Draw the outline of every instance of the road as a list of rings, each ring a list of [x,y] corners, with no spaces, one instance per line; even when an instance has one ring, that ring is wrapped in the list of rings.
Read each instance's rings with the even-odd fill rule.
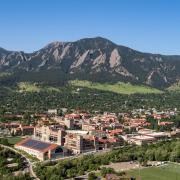
[[[46,164],[44,163],[55,162],[66,159],[73,159],[85,156],[86,155],[97,154],[101,154],[106,153],[111,151],[113,149],[103,149],[105,150],[92,151],[79,154],[70,156],[63,157],[55,159],[46,160],[41,162],[41,163]],[[34,163],[32,164],[34,164],[38,163],[36,162]]]
[[[8,149],[20,155],[24,158],[25,158],[28,164],[28,168],[29,170],[30,176],[34,178],[34,180],[40,180],[36,175],[33,169],[33,165],[28,158],[21,153],[15,149],[11,147],[0,144],[1,147]]]
[[[123,148],[126,146],[119,146],[115,147],[113,149],[109,148],[108,148],[101,150],[91,151],[75,155],[62,157],[55,159],[46,160],[41,162],[43,164],[45,164],[51,162],[57,162],[61,160],[68,159],[73,159],[77,158],[82,157],[85,155],[92,155],[90,154],[96,155],[100,154],[100,155],[111,151],[116,149]],[[36,162],[32,163],[34,164],[38,163]],[[129,146],[131,146],[130,144]]]

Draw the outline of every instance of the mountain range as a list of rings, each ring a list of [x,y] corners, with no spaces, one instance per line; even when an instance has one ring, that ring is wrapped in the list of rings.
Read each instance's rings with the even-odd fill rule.
[[[0,81],[6,82],[7,81],[30,81],[57,82],[72,79],[78,79],[89,80],[97,82],[115,82],[119,81],[126,82],[130,82],[136,84],[141,84],[151,86],[151,87],[162,88],[170,86],[180,80],[180,56],[176,55],[170,55],[172,56],[158,54],[144,53],[132,49],[124,46],[118,45],[105,38],[99,37],[87,38],[72,42],[53,42],[41,49],[32,53],[27,53],[20,51],[10,51],[0,48],[0,73],[11,74],[11,76],[0,78]]]

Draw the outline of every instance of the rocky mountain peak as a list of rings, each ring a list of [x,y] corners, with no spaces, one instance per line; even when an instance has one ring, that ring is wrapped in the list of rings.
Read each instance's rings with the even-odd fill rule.
[[[0,47],[0,71],[16,71],[35,72],[39,72],[47,70],[52,70],[57,69],[63,73],[67,76],[71,75],[75,78],[80,76],[77,74],[84,74],[86,75],[80,78],[89,78],[93,77],[95,81],[99,81],[98,80],[97,76],[102,76],[103,78],[105,73],[108,81],[121,81],[138,83],[143,84],[147,84],[151,86],[158,87],[167,86],[175,82],[180,79],[180,56],[167,56],[150,54],[146,53],[142,53],[134,50],[127,47],[117,45],[109,40],[101,37],[97,37],[93,38],[89,38],[81,39],[77,41],[73,42],[61,42],[57,41],[49,44],[43,48],[33,53],[28,53],[12,51],[7,51]]]

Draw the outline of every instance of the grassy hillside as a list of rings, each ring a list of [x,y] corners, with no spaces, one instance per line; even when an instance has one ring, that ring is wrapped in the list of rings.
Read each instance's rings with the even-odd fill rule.
[[[133,94],[138,93],[142,94],[155,93],[161,93],[163,92],[157,89],[144,86],[133,85],[129,83],[124,83],[120,82],[115,84],[101,83],[95,83],[88,81],[72,80],[74,81],[70,81],[70,84],[74,86],[80,87],[84,87],[94,89],[113,92],[115,93],[126,94]]]
[[[5,72],[0,72],[0,78],[10,76],[12,74]]]
[[[106,91],[122,94],[133,94],[137,93],[142,94],[156,93],[160,93],[163,92],[157,89],[144,86],[133,85],[129,83],[124,83],[120,82],[115,84],[101,83],[95,83],[88,81],[74,80],[69,83],[73,86],[91,88],[89,89],[94,89]],[[21,82],[19,83],[18,84],[18,91],[21,92],[35,92],[46,91],[50,92],[54,91],[58,92],[62,91],[60,87],[48,86],[41,85],[37,83]]]
[[[140,174],[140,176],[142,180],[179,180],[180,178],[180,165],[176,164],[174,164],[170,163],[170,164],[164,166],[158,167],[153,167],[141,169],[140,172],[137,168],[137,170],[132,170],[127,173],[138,178]]]
[[[36,83],[23,82],[19,82],[21,83],[18,83],[18,91],[21,92],[34,92],[47,91],[49,92],[54,91],[59,92],[61,91],[60,88],[56,87],[48,86],[43,86]]]
[[[19,92],[39,92],[40,91],[40,87],[37,87],[39,86],[35,83],[21,82],[19,83],[18,84],[18,88]]]
[[[169,91],[180,91],[180,82],[174,84],[168,88],[166,89]]]

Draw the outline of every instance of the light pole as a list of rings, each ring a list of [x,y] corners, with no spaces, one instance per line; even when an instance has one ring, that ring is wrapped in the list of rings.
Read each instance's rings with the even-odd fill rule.
[[[139,167],[138,165],[139,169],[139,180],[141,179],[140,170],[140,160],[139,162]]]

